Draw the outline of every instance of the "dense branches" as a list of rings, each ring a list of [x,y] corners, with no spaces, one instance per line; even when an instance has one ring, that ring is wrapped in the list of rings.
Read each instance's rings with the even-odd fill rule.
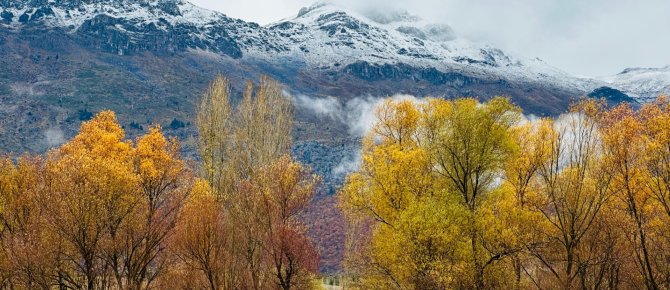
[[[166,138],[156,126],[135,141],[127,140],[113,112],[104,111],[82,124],[80,132],[67,143],[43,156],[0,159],[0,288],[18,289],[309,289],[313,286],[318,259],[316,250],[306,235],[306,228],[298,216],[311,200],[319,180],[288,155],[291,145],[292,105],[275,81],[263,77],[257,89],[250,82],[240,105],[233,109],[227,81],[218,76],[204,96],[198,115],[200,133],[201,179],[196,178],[191,165],[180,158],[178,142]]]
[[[383,104],[377,112],[377,124],[364,143],[361,170],[350,175],[340,194],[340,204],[349,220],[349,235],[347,268],[354,279],[351,285],[366,288],[381,284],[388,288],[408,289],[487,288],[593,289],[638,288],[656,289],[668,287],[668,210],[670,154],[670,105],[664,97],[636,111],[624,104],[608,110],[601,102],[585,101],[574,106],[570,112],[556,119],[520,120],[519,110],[500,97],[481,104],[472,99],[446,100],[426,99],[420,102],[390,101]]]
[[[213,289],[299,289],[310,288],[318,259],[314,248],[306,236],[305,228],[296,216],[307,205],[316,189],[316,180],[306,169],[288,157],[292,141],[293,109],[290,99],[283,95],[281,87],[276,81],[263,77],[256,88],[250,81],[240,103],[236,108],[231,103],[229,86],[226,79],[218,76],[204,95],[198,114],[198,125],[200,131],[201,175],[212,186],[205,190],[206,194],[191,202],[199,203],[206,199],[208,204],[202,204],[204,211],[193,211],[186,207],[185,217],[204,221],[202,228],[188,229],[188,222],[182,226],[187,233],[177,240],[180,246],[176,251],[188,267],[203,274],[208,288]]]
[[[105,111],[82,125],[80,134],[61,147],[52,151],[44,158],[22,158],[16,166],[10,159],[3,162],[3,179],[2,199],[11,207],[3,206],[3,249],[10,263],[3,273],[10,274],[5,282],[13,287],[40,288],[59,287],[81,289],[98,289],[105,288],[136,289],[150,287],[153,281],[163,273],[166,260],[167,239],[173,232],[177,213],[191,188],[192,176],[179,155],[177,142],[166,140],[158,128],[152,128],[148,134],[137,140],[136,145],[123,139],[124,134],[113,113]]]

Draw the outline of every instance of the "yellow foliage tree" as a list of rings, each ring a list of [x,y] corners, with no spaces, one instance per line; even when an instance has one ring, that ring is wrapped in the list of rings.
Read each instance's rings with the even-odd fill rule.
[[[361,170],[350,175],[340,194],[341,205],[354,226],[369,227],[372,232],[370,240],[365,245],[356,245],[356,252],[350,253],[350,264],[358,264],[362,285],[383,284],[390,288],[441,289],[465,287],[503,287],[509,284],[506,269],[501,263],[507,257],[521,250],[521,244],[516,237],[516,228],[505,222],[509,214],[516,216],[521,211],[509,211],[517,206],[506,187],[497,187],[496,177],[503,169],[504,161],[516,150],[511,129],[519,120],[519,110],[503,98],[495,98],[483,105],[472,99],[447,100],[429,99],[420,104],[409,101],[387,101],[377,111],[378,121],[364,144]]]
[[[37,158],[23,158],[16,166],[9,158],[2,161],[2,175],[1,195],[4,205],[2,210],[3,228],[3,249],[7,250],[8,274],[7,285],[49,289],[54,285],[64,288],[89,289],[147,289],[172,263],[166,253],[168,237],[173,234],[177,214],[191,189],[193,176],[179,156],[179,147],[177,141],[168,141],[156,126],[135,143],[124,139],[124,133],[113,112],[104,111],[82,125],[80,133],[64,145],[48,153],[44,160]]]

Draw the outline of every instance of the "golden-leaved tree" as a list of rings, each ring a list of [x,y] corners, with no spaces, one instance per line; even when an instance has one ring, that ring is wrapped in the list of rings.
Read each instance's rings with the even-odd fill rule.
[[[661,97],[654,102],[643,107],[639,112],[644,134],[646,135],[645,150],[645,165],[647,173],[646,186],[655,204],[655,208],[658,212],[656,217],[651,224],[651,228],[655,233],[656,244],[654,246],[655,257],[653,265],[657,270],[659,288],[670,288],[670,267],[667,262],[670,258],[670,234],[668,224],[670,224],[670,100],[666,97]]]
[[[627,105],[620,105],[606,112],[601,121],[607,165],[613,171],[613,193],[615,197],[614,204],[618,214],[623,217],[620,227],[627,243],[626,248],[630,256],[628,266],[631,270],[629,280],[636,285],[643,285],[648,289],[661,289],[670,287],[670,277],[667,266],[668,256],[667,215],[668,147],[668,137],[670,133],[670,124],[668,120],[668,99],[663,97],[636,110]]]
[[[387,101],[378,108],[376,125],[363,142],[361,169],[349,175],[340,193],[340,205],[349,221],[346,267],[352,286],[362,288],[433,289],[469,288],[560,289],[664,289],[670,287],[668,223],[670,216],[670,101],[663,97],[636,110],[625,103],[608,109],[603,101],[587,100],[575,104],[569,112],[554,119],[524,120],[519,116],[519,110],[500,97],[481,104],[472,99],[404,101]]]
[[[546,239],[530,250],[530,254],[536,258],[539,269],[533,280],[538,287],[550,287],[557,284],[566,289],[571,289],[577,287],[586,289],[599,288],[616,278],[611,275],[610,268],[616,259],[607,255],[616,254],[617,239],[603,240],[605,236],[614,233],[604,216],[611,194],[612,176],[603,162],[601,142],[597,124],[599,113],[602,109],[601,104],[596,102],[585,102],[576,106],[571,113],[561,117],[552,125],[550,121],[543,121],[545,128],[537,138],[543,140],[542,149],[543,155],[535,172],[535,190],[528,202],[531,208],[542,214],[544,226],[536,228]]]
[[[202,158],[200,169],[202,178],[211,186],[198,197],[190,198],[182,215],[184,220],[202,220],[207,224],[201,228],[188,229],[188,223],[182,224],[179,231],[186,233],[175,239],[175,251],[187,270],[202,275],[200,279],[208,289],[311,289],[318,259],[315,249],[307,237],[305,226],[299,222],[297,214],[306,207],[316,189],[317,180],[304,168],[289,157],[292,139],[293,107],[290,99],[285,96],[279,83],[264,76],[256,87],[250,81],[238,106],[232,106],[230,86],[226,78],[218,76],[212,83],[204,95],[198,113],[198,125],[200,136],[199,152]],[[202,211],[190,210],[191,203],[200,204],[206,199],[209,204]]]
[[[240,104],[233,109],[226,78],[217,77],[204,96],[198,115],[200,133],[201,179],[195,177],[193,166],[182,159],[178,142],[163,135],[159,127],[154,127],[134,141],[126,139],[113,111],[103,111],[82,125],[78,135],[43,156],[14,159],[4,156],[0,162],[0,284],[2,288],[27,289],[57,287],[63,289],[172,289],[312,289],[319,259],[299,215],[311,200],[320,179],[290,157],[293,106],[277,82],[264,77],[256,88],[250,81]]]
[[[193,176],[179,156],[179,147],[176,141],[167,140],[157,127],[134,143],[124,139],[124,133],[112,112],[104,111],[82,125],[80,133],[61,147],[53,150],[43,158],[22,158],[16,165],[10,158],[2,162],[2,189],[3,249],[8,263],[4,263],[5,286],[9,287],[49,289],[53,286],[76,289],[148,289],[171,263],[166,251],[168,238],[174,231],[177,214],[192,186]]]
[[[46,289],[52,285],[54,276],[57,272],[58,264],[57,256],[51,249],[58,246],[57,240],[44,224],[45,212],[40,205],[39,194],[39,186],[42,182],[43,159],[31,157],[22,157],[16,162],[9,158],[3,158],[0,162],[0,242],[2,246],[2,251],[0,255],[0,270],[2,287],[10,287],[30,289],[37,288]]]
[[[520,251],[523,245],[519,238],[524,215],[514,201],[514,194],[506,187],[499,186],[499,178],[505,162],[517,149],[511,128],[519,121],[519,110],[503,98],[495,98],[483,105],[472,99],[447,100],[427,99],[420,103],[408,101],[387,101],[377,111],[378,122],[364,143],[361,170],[350,175],[340,194],[341,205],[356,233],[371,232],[369,237],[350,237],[362,242],[349,244],[348,264],[360,276],[359,283],[363,288],[381,284],[388,288],[435,289],[504,287],[511,286],[509,267],[505,267],[507,258]]]

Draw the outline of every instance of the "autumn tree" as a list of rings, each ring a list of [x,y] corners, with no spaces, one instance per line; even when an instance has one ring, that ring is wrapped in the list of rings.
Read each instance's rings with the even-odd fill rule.
[[[407,221],[401,216],[410,207],[416,204],[421,195],[432,196],[433,180],[427,152],[418,146],[416,137],[420,119],[420,110],[410,101],[393,102],[388,100],[376,112],[378,123],[374,126],[373,132],[364,140],[361,169],[349,176],[340,194],[340,205],[348,217],[350,225],[350,231],[357,230],[364,233],[366,227],[370,227],[372,237],[367,244],[357,245],[356,250],[349,248],[347,255],[347,264],[359,269],[360,278],[359,283],[363,288],[381,284],[383,288],[406,288],[416,284],[423,285],[435,284],[442,274],[448,279],[447,273],[439,272],[434,268],[441,257],[436,253],[423,247],[422,243],[440,245],[455,242],[450,238],[443,240],[428,234],[419,234],[431,227],[439,229],[432,221],[440,221],[441,217],[429,219],[425,216],[437,213],[436,209],[424,211],[426,228]],[[423,261],[404,258],[407,252],[423,252],[427,254]],[[410,239],[411,234],[405,231],[415,232],[416,239]],[[359,241],[366,241],[364,237],[350,237]],[[417,209],[413,214],[419,214],[422,209]],[[411,281],[416,277],[418,281]],[[405,262],[399,262],[403,258]]]
[[[299,277],[306,277],[315,270],[311,265],[313,258],[303,258],[311,255],[309,242],[299,225],[284,225],[278,228],[274,212],[268,208],[267,198],[273,194],[297,194],[289,190],[283,193],[281,187],[271,187],[270,182],[282,181],[263,179],[269,172],[261,169],[285,159],[279,158],[290,152],[292,136],[293,108],[290,99],[285,96],[279,83],[266,77],[261,77],[258,87],[249,81],[238,106],[232,106],[228,81],[219,75],[212,83],[203,98],[198,115],[198,123],[200,134],[200,152],[203,159],[201,172],[203,178],[210,184],[220,203],[224,232],[220,233],[228,260],[220,267],[229,288],[254,289],[265,289],[274,284],[292,288],[299,284]],[[306,200],[298,203],[300,208],[306,206]],[[278,276],[282,283],[272,283]],[[298,208],[284,209],[295,212]],[[306,181],[292,180],[301,184]],[[311,194],[300,198],[311,198]],[[257,192],[263,188],[263,195]],[[299,253],[298,248],[307,251]],[[275,249],[279,254],[269,250]],[[291,216],[291,224],[295,218]]]
[[[117,280],[118,285],[123,288],[134,289],[147,288],[169,265],[170,261],[165,253],[167,249],[167,241],[174,232],[178,213],[183,205],[184,200],[193,187],[193,175],[187,167],[185,162],[180,158],[178,141],[174,140],[168,140],[161,132],[159,127],[150,128],[148,133],[137,140],[132,156],[133,170],[139,177],[138,191],[140,199],[137,203],[137,215],[132,216],[133,224],[122,229],[123,232],[113,231],[114,238],[119,238],[123,247],[119,247],[112,251],[108,258]]]
[[[265,239],[260,242],[264,245],[261,249],[261,256],[266,257],[270,275],[267,280],[274,281],[269,285],[254,285],[255,288],[269,288],[272,284],[281,289],[311,289],[318,262],[317,251],[306,236],[306,227],[300,220],[299,214],[307,206],[314,194],[319,179],[302,166],[287,156],[283,156],[274,162],[261,168],[252,179],[242,184],[242,193],[253,196],[258,205],[255,214],[261,232],[258,236]]]
[[[48,156],[46,168],[46,184],[42,198],[47,216],[46,222],[63,240],[64,244],[61,255],[68,257],[64,264],[64,280],[69,287],[92,289],[104,288],[111,282],[105,274],[106,270],[105,253],[116,248],[116,232],[132,222],[130,218],[136,211],[140,196],[138,191],[139,177],[133,172],[132,153],[132,144],[124,139],[124,134],[112,112],[103,112],[90,121],[83,124],[79,135]]]
[[[227,198],[229,192],[235,191],[241,180],[248,178],[261,166],[266,165],[283,155],[289,153],[292,141],[293,109],[290,99],[284,96],[279,83],[267,77],[262,77],[257,87],[252,82],[248,82],[241,103],[233,109],[229,82],[224,76],[216,76],[203,96],[198,112],[198,125],[200,136],[199,152],[202,158],[201,171],[203,176],[223,198]]]
[[[3,157],[0,161],[0,243],[2,252],[0,252],[0,288],[49,289],[57,275],[58,260],[56,254],[59,244],[58,240],[52,235],[44,224],[45,214],[40,205],[39,193],[42,176],[41,172],[44,164],[41,158],[24,156],[15,161],[8,157]]]
[[[84,289],[147,289],[172,264],[166,252],[167,240],[174,232],[176,217],[192,187],[193,176],[184,161],[180,159],[178,142],[165,138],[157,126],[135,143],[125,139],[124,133],[113,112],[104,111],[82,124],[80,133],[65,144],[49,152],[45,158],[25,157],[16,162],[3,158],[0,175],[0,196],[3,206],[0,217],[3,223],[1,235],[6,261],[6,285],[48,289],[52,287]]]
[[[512,155],[505,161],[503,173],[503,187],[513,196],[512,201],[517,205],[509,209],[518,211],[517,215],[509,215],[518,219],[509,222],[518,227],[514,234],[517,235],[517,245],[524,250],[512,253],[511,258],[515,278],[514,289],[530,288],[536,283],[535,278],[528,274],[530,269],[537,267],[530,253],[542,246],[544,241],[544,235],[536,229],[545,227],[543,216],[536,211],[530,201],[538,194],[539,170],[541,165],[545,163],[550,154],[550,149],[547,140],[551,140],[554,136],[554,122],[550,119],[542,119],[538,120],[527,120],[523,121],[512,129],[512,135],[517,146]]]
[[[492,240],[484,234],[488,229],[481,227],[486,225],[478,220],[485,221],[496,216],[478,216],[479,213],[488,213],[482,210],[486,200],[493,192],[496,175],[502,170],[504,162],[512,153],[514,146],[510,130],[519,120],[519,109],[510,104],[507,99],[495,98],[482,105],[471,99],[461,99],[445,105],[428,118],[436,118],[439,125],[429,132],[429,147],[434,157],[437,175],[445,181],[446,189],[457,194],[461,203],[469,213],[471,227],[467,229],[469,236],[473,285],[480,289],[486,288],[485,273],[487,267],[518,250],[514,245]]]
[[[365,254],[360,259],[367,269],[362,278],[363,283],[384,283],[390,288],[440,289],[466,287],[502,287],[508,283],[503,277],[509,276],[502,262],[509,256],[521,250],[521,246],[510,231],[504,228],[510,225],[499,222],[503,217],[502,213],[515,207],[510,192],[496,185],[496,178],[500,175],[505,161],[515,149],[510,129],[519,121],[519,110],[504,99],[496,98],[482,105],[473,99],[446,100],[427,99],[421,105],[408,101],[387,101],[377,111],[377,123],[364,144],[361,170],[350,175],[341,193],[341,205],[350,219],[371,222],[372,235],[368,245],[364,245]]]
[[[668,221],[667,201],[668,167],[668,134],[670,130],[668,124],[668,102],[666,97],[660,97],[654,102],[647,104],[637,111],[624,103],[606,112],[600,122],[601,131],[604,141],[604,150],[608,165],[614,172],[614,192],[618,213],[625,217],[620,227],[628,243],[628,249],[631,254],[634,267],[630,272],[632,281],[649,289],[667,288],[670,284],[667,263],[668,255],[667,228],[664,224]]]
[[[670,269],[665,261],[670,259],[667,249],[670,249],[670,228],[666,227],[670,219],[670,100],[666,97],[660,97],[656,101],[643,106],[639,112],[640,118],[646,139],[645,146],[645,165],[647,174],[646,181],[646,186],[656,206],[654,207],[657,212],[657,217],[651,225],[652,229],[656,234],[656,258],[654,264],[659,276],[659,287],[666,288],[670,287]]]
[[[201,159],[200,174],[220,195],[227,195],[224,193],[232,188],[233,178],[234,173],[228,164],[234,155],[231,139],[234,131],[233,114],[231,106],[229,81],[219,74],[212,82],[202,97],[197,116],[197,122],[199,133],[199,144],[198,148]]]
[[[562,289],[583,288],[593,288],[604,283],[610,276],[598,275],[594,278],[589,276],[593,269],[607,265],[607,253],[588,246],[591,242],[604,243],[599,231],[609,231],[609,227],[603,224],[602,214],[611,194],[612,176],[603,163],[601,142],[597,124],[597,114],[603,110],[597,102],[586,102],[576,106],[572,113],[563,116],[552,126],[545,125],[537,139],[543,140],[540,146],[543,155],[536,169],[535,193],[530,198],[529,205],[544,217],[545,226],[536,228],[541,234],[547,237],[542,246],[531,249],[531,254],[539,260],[541,273],[545,271],[555,279],[554,285],[560,285]],[[549,280],[540,275],[536,279],[540,281]]]
[[[175,254],[183,264],[176,267],[178,268],[182,266],[186,269],[176,269],[188,273],[201,272],[201,275],[190,275],[194,284],[198,281],[196,277],[201,276],[206,278],[200,287],[212,290],[236,288],[237,282],[226,276],[225,266],[233,257],[228,254],[227,247],[226,229],[221,204],[217,202],[217,198],[213,191],[205,181],[198,181],[195,186],[184,207],[181,212],[177,227],[177,233],[173,238],[172,247]]]
[[[292,145],[293,111],[293,105],[288,97],[284,95],[281,85],[276,81],[264,76],[260,80],[257,87],[252,82],[248,82],[241,102],[236,113],[235,138],[236,158],[231,160],[242,179],[251,177],[258,168],[268,165],[284,155],[289,153]]]

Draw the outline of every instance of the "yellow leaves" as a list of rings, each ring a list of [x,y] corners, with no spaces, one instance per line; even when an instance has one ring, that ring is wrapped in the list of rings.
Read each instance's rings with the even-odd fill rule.
[[[16,264],[12,267],[42,267],[31,269],[47,285],[53,285],[56,272],[74,277],[72,281],[58,282],[70,288],[86,288],[84,283],[96,288],[102,279],[118,288],[132,288],[130,284],[142,285],[147,282],[149,266],[163,262],[164,241],[173,229],[176,215],[191,185],[191,176],[179,156],[178,142],[165,139],[157,126],[135,143],[124,139],[124,133],[112,112],[104,111],[82,124],[80,133],[61,147],[50,151],[45,159],[22,158],[16,166],[10,159],[0,160],[0,199],[3,205],[0,219],[5,228],[0,230],[3,245],[10,240],[24,246],[12,248]],[[2,230],[12,230],[11,235],[2,235]],[[41,256],[31,255],[30,250],[41,252]]]
[[[198,111],[198,126],[200,138],[201,175],[210,185],[217,198],[216,202],[225,216],[225,232],[201,231],[195,235],[210,241],[225,236],[227,244],[215,247],[213,252],[209,251],[206,243],[190,243],[188,250],[217,255],[224,253],[226,257],[220,261],[203,260],[197,255],[185,254],[192,268],[201,270],[213,289],[259,289],[270,288],[276,285],[298,287],[307,278],[311,279],[316,263],[314,252],[307,239],[297,215],[309,202],[319,181],[311,173],[289,157],[292,140],[293,106],[290,97],[285,96],[281,84],[263,75],[257,85],[249,81],[240,103],[234,108],[231,103],[228,79],[218,76],[204,95]],[[221,267],[220,271],[210,271],[210,266]],[[148,161],[145,172],[152,172]]]
[[[254,87],[253,82],[248,82],[242,101],[237,107],[233,108],[230,97],[230,87],[227,79],[218,75],[203,97],[198,112],[198,126],[200,138],[199,152],[202,159],[201,170],[203,176],[213,187],[221,199],[228,199],[235,191],[241,180],[250,178],[259,167],[266,165],[283,155],[289,152],[292,140],[293,108],[290,98],[284,96],[283,91],[279,83],[267,77],[262,77],[258,86]]]
[[[640,112],[643,126],[648,137],[645,146],[646,154],[644,154],[650,177],[650,188],[663,204],[668,204],[668,199],[670,199],[670,101],[665,97],[661,97],[656,102],[643,106]]]
[[[637,152],[635,146],[641,146],[644,142],[645,135],[643,135],[644,129],[640,120],[630,106],[626,105],[620,105],[604,114],[603,122],[603,139],[610,149],[616,150],[618,151],[612,152],[619,155],[626,155]]]
[[[443,123],[447,121],[449,116],[453,115],[455,108],[454,102],[442,99],[428,98],[425,103],[421,105],[422,112],[424,115],[422,119],[424,123],[421,125],[427,127],[429,131],[435,131],[438,127],[443,126]]]
[[[225,78],[217,77],[203,98],[198,116],[204,180],[195,181],[192,172],[180,157],[178,142],[163,135],[159,127],[154,127],[134,142],[126,139],[113,111],[104,111],[82,125],[79,134],[62,146],[49,152],[45,159],[23,160],[18,164],[9,159],[0,159],[0,274],[3,286],[14,288],[45,288],[98,289],[133,289],[156,288],[156,279],[169,267],[172,277],[200,276],[180,284],[192,288],[231,289],[300,288],[310,284],[318,265],[318,258],[299,216],[312,198],[319,180],[307,169],[287,155],[290,150],[293,107],[290,98],[285,96],[279,83],[264,76],[256,89],[250,82],[242,103],[233,111],[230,102],[230,88]],[[180,286],[161,283],[159,287],[176,287]],[[30,259],[38,259],[49,267]]]
[[[483,235],[487,237],[491,247],[501,248],[504,247],[513,247],[517,248],[523,245],[525,232],[521,231],[528,222],[534,222],[531,215],[526,211],[519,207],[515,201],[515,197],[511,191],[503,190],[505,188],[492,192],[481,208],[476,213],[477,217],[475,226],[480,229]]]
[[[178,178],[178,176],[185,168],[185,164],[179,157],[179,143],[174,139],[169,141],[165,138],[161,131],[160,127],[152,127],[149,133],[139,138],[137,144],[133,153],[138,167],[138,172],[142,179],[146,181],[152,180],[157,182],[160,178],[171,180]]]
[[[390,100],[386,100],[376,111],[376,116],[378,121],[372,130],[375,134],[381,138],[383,143],[390,144],[397,144],[403,146],[412,146],[416,132],[417,127],[419,123],[419,112],[415,105],[411,100],[396,101]]]
[[[114,113],[110,111],[103,111],[90,120],[82,124],[80,132],[77,136],[60,148],[60,151],[75,155],[85,151],[91,156],[95,158],[108,158],[123,159],[127,157],[130,152],[131,148],[130,142],[123,142],[124,134],[123,130],[117,121]]]
[[[140,174],[153,178],[157,178],[159,174],[158,170],[165,164],[169,162],[170,158],[166,149],[167,145],[166,139],[160,132],[160,128],[151,128],[149,133],[138,140],[135,152],[136,155],[139,160],[139,170]]]
[[[505,181],[511,185],[516,195],[516,199],[522,207],[526,204],[526,196],[532,189],[532,184],[539,169],[551,156],[551,146],[548,142],[555,140],[557,136],[553,126],[553,121],[546,119],[539,120],[541,121],[520,125],[511,129],[511,133],[515,141],[517,147],[512,155],[504,163]]]
[[[604,100],[587,99],[581,101],[574,104],[570,107],[569,112],[574,113],[579,113],[589,118],[600,121],[603,115],[606,111],[607,106],[607,102]]]
[[[389,201],[391,206],[400,211],[404,207],[403,200],[414,197],[430,193],[431,180],[429,158],[426,151],[422,149],[404,149],[396,145],[389,146],[377,147],[370,155],[363,158],[363,166],[366,171],[374,174],[372,189],[383,195],[390,195],[397,193],[408,196],[396,196],[396,202]]]
[[[220,288],[224,282],[222,277],[225,263],[229,262],[229,258],[226,253],[225,248],[228,237],[227,229],[225,226],[223,212],[214,192],[205,180],[197,180],[194,185],[190,194],[179,214],[175,230],[175,234],[172,238],[170,245],[177,257],[189,266],[188,268],[203,271],[215,288]],[[191,281],[197,281],[199,276],[195,275]]]
[[[358,263],[362,276],[360,287],[415,288],[491,288],[522,287],[541,280],[539,287],[551,286],[596,288],[603,283],[619,283],[625,287],[643,280],[650,289],[666,268],[662,263],[670,231],[665,225],[670,219],[670,105],[663,99],[636,111],[624,105],[606,111],[603,102],[588,101],[575,105],[570,113],[555,121],[547,119],[525,123],[519,123],[519,110],[504,99],[496,98],[482,105],[472,99],[447,100],[427,99],[418,104],[407,102],[386,102],[378,112],[379,122],[371,134],[364,139],[361,170],[349,175],[340,195],[340,205],[358,232],[368,224],[371,232],[368,240],[363,238],[348,255],[352,264]],[[612,266],[628,274],[625,282],[619,282],[619,273],[608,274]]]
[[[361,172],[348,177],[348,181],[341,196],[348,197],[342,201],[346,208],[369,212],[377,219],[386,223],[393,224],[398,214],[418,198],[424,195],[429,196],[433,194],[433,183],[429,158],[426,151],[420,148],[412,149],[407,149],[397,145],[381,145],[362,157],[362,168]]]
[[[214,231],[223,230],[222,216],[220,211],[219,204],[213,191],[206,181],[202,180],[197,180],[194,185],[190,195],[184,205],[179,217],[177,244],[184,250],[190,247],[198,247],[188,243],[197,243],[197,237],[212,237],[217,234],[208,231]]]
[[[46,197],[50,201],[47,209],[54,217],[51,221],[54,226],[62,231],[64,235],[74,239],[79,234],[78,230],[85,229],[84,234],[98,237],[106,220],[117,220],[135,204],[141,198],[136,189],[140,178],[133,172],[132,149],[130,142],[123,140],[123,131],[118,124],[112,112],[106,111],[101,113],[82,125],[81,133],[60,148],[52,152],[49,156],[46,167],[46,174],[50,180],[48,190],[50,194]]]
[[[252,178],[251,183],[258,188],[259,192],[262,196],[259,200],[267,201],[272,210],[277,210],[276,213],[280,214],[279,218],[286,220],[294,218],[298,211],[305,207],[308,203],[313,195],[319,180],[316,176],[312,175],[300,164],[296,162],[288,155],[284,155],[272,163],[260,169],[258,173]]]
[[[348,176],[340,195],[340,205],[351,220],[374,221],[368,253],[368,279],[393,287],[422,289],[463,287],[474,280],[475,266],[484,267],[477,260],[489,255],[483,253],[481,237],[484,232],[479,227],[495,224],[495,234],[486,234],[486,239],[511,239],[516,237],[515,227],[506,231],[503,225],[495,223],[502,220],[503,213],[482,210],[494,184],[494,177],[502,167],[502,163],[517,145],[510,129],[519,119],[519,110],[503,98],[496,98],[482,105],[473,99],[444,100],[428,98],[420,103],[408,101],[386,101],[377,111],[378,122],[371,133],[364,139],[361,170]],[[498,246],[490,251],[499,251],[503,246]],[[508,241],[504,246],[516,243]],[[516,203],[509,201],[512,208]],[[504,198],[513,199],[510,194]]]
[[[0,157],[0,233],[10,231],[25,230],[29,223],[34,222],[34,213],[30,212],[35,208],[38,189],[37,183],[40,177],[38,175],[43,162],[40,158],[24,157],[20,158],[16,164],[9,157]]]
[[[393,228],[383,225],[376,227],[372,237],[371,252],[375,264],[371,265],[372,270],[382,271],[379,273],[372,272],[376,279],[369,282],[394,288],[394,281],[400,284],[401,288],[416,289],[428,289],[432,286],[443,286],[457,287],[454,282],[461,279],[460,275],[464,274],[464,265],[453,262],[467,259],[467,251],[462,250],[468,247],[463,237],[462,227],[467,222],[460,207],[450,207],[434,199],[426,199],[425,202],[418,202],[413,204],[403,212]]]

